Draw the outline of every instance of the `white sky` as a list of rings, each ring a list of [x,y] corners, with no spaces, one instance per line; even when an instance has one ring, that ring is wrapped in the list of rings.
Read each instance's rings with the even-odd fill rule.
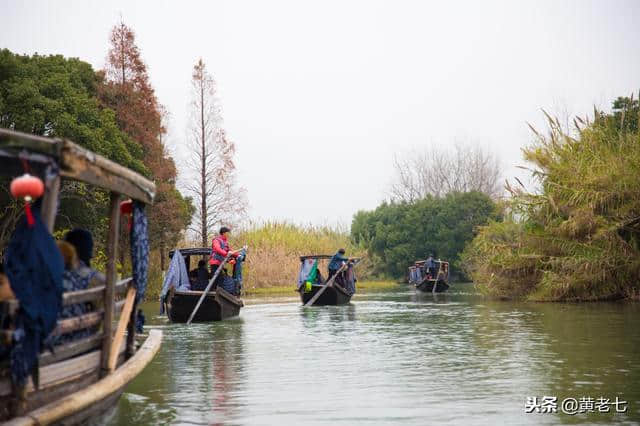
[[[544,129],[541,108],[562,115],[584,115],[597,106],[608,110],[611,99],[640,89],[640,57],[637,50],[640,33],[640,1],[424,1],[180,1],[0,1],[0,45],[18,53],[60,54],[85,60],[98,69],[104,66],[110,28],[122,18],[133,29],[159,100],[171,111],[170,145],[180,160],[187,133],[191,70],[198,57],[202,57],[218,83],[227,133],[236,144],[240,183],[248,190],[251,219],[288,219],[302,223],[349,225],[355,211],[374,208],[384,198],[393,174],[392,154],[431,144],[451,144],[457,140],[477,142],[499,154],[508,176],[523,175],[515,166],[522,164],[519,148],[532,142],[526,121]]]

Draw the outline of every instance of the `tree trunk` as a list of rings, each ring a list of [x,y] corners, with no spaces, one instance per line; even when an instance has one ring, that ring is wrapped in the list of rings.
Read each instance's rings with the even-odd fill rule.
[[[201,162],[202,160],[201,169],[201,231],[202,247],[207,247],[207,225],[206,178],[206,168],[205,131],[204,108],[204,82],[200,81],[200,89],[201,129],[201,155],[202,153]]]

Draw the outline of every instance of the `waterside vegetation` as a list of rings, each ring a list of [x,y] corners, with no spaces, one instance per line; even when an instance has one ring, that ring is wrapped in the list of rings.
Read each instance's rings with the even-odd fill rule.
[[[640,135],[638,128],[640,110],[637,99],[617,98],[610,114],[595,109],[593,119],[575,119],[573,132],[563,128],[558,120],[548,115],[548,131],[545,135],[533,129],[535,142],[523,151],[525,160],[533,164],[531,171],[540,184],[540,191],[528,191],[519,183],[507,186],[512,195],[508,205],[509,213],[503,222],[494,221],[480,228],[479,233],[462,255],[462,263],[477,285],[485,294],[502,298],[515,298],[536,301],[591,301],[624,298],[640,298],[640,178]]]

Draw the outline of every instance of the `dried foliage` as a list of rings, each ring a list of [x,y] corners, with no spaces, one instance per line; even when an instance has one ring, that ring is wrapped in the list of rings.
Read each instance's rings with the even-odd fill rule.
[[[149,177],[155,181],[157,193],[153,208],[149,210],[149,232],[151,246],[165,252],[167,247],[174,246],[180,238],[181,234],[189,224],[193,208],[189,199],[184,199],[175,186],[177,171],[174,161],[167,152],[163,138],[166,134],[167,111],[159,104],[149,80],[147,69],[135,41],[135,35],[132,29],[122,22],[113,27],[110,37],[110,47],[102,81],[98,88],[98,94],[104,105],[115,111],[119,127],[135,141],[141,149],[144,163],[149,171]],[[127,245],[126,238],[121,238],[121,262]],[[162,269],[164,269],[164,257],[160,256]]]
[[[394,158],[395,179],[390,188],[391,199],[398,202],[413,202],[431,196],[440,197],[453,192],[470,192],[475,191],[484,193],[494,199],[503,194],[503,188],[500,182],[501,170],[499,160],[494,154],[483,149],[479,146],[456,144],[451,151],[444,147],[431,147],[420,151],[414,150]]]
[[[192,229],[203,246],[208,246],[211,237],[215,231],[216,225],[231,225],[239,222],[246,211],[247,204],[245,190],[237,185],[234,164],[235,145],[227,136],[222,126],[222,114],[218,99],[215,80],[207,70],[203,61],[200,58],[193,68],[190,138],[188,142],[190,157],[188,165],[193,176],[185,186],[193,197],[196,207]]]
[[[507,185],[513,197],[510,203],[512,218],[504,223],[492,223],[484,228],[464,252],[463,259],[476,284],[488,294],[503,297],[518,297],[533,300],[601,300],[638,295],[640,282],[640,180],[637,175],[640,162],[640,137],[637,127],[639,110],[637,102],[630,98],[619,98],[614,105],[613,115],[594,110],[594,120],[575,119],[575,136],[564,131],[557,119],[547,115],[549,130],[545,136],[533,129],[536,140],[532,146],[524,150],[524,158],[533,164],[532,173],[539,180],[542,190],[538,193],[527,192],[521,185]]]
[[[346,249],[347,256],[352,257],[362,256],[366,251],[354,245],[351,241],[348,233],[334,228],[318,226],[298,226],[284,222],[269,222],[261,224],[254,224],[232,236],[233,248],[246,244],[250,247],[246,264],[246,289],[287,285],[295,286],[300,266],[299,256],[311,254],[327,254],[332,255],[341,247]],[[362,280],[368,278],[368,272],[372,269],[369,260],[365,258],[357,267],[358,278]],[[321,272],[326,275],[326,263]]]

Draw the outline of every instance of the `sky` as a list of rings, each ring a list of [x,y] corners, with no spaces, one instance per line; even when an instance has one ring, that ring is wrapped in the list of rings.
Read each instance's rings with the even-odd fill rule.
[[[110,28],[122,19],[133,30],[159,101],[171,112],[168,145],[181,169],[185,169],[192,69],[200,56],[217,82],[226,133],[237,146],[238,182],[247,190],[250,220],[288,220],[296,223],[349,226],[354,212],[373,209],[386,198],[394,175],[393,156],[415,150],[450,146],[457,142],[478,144],[500,157],[506,179],[523,176],[521,149],[534,141],[526,123],[545,130],[543,109],[562,118],[587,115],[595,106],[608,111],[613,98],[640,90],[640,55],[636,54],[640,37],[640,1],[367,1],[131,1],[72,1],[0,0],[0,47],[22,54],[57,54],[79,58],[99,69],[105,65]]]

